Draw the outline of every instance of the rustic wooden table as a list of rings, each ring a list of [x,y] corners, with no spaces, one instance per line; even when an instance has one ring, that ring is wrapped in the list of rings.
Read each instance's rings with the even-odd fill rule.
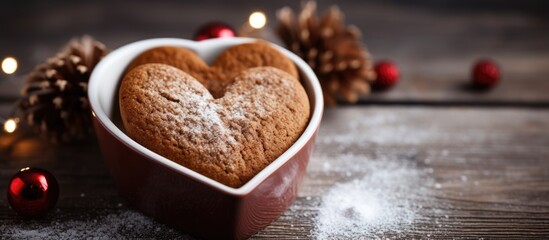
[[[294,204],[277,220],[252,238],[294,239],[325,238],[478,238],[549,239],[549,59],[549,18],[546,3],[539,1],[497,1],[452,3],[431,1],[376,1],[356,1],[337,2],[348,15],[346,20],[364,30],[364,40],[375,57],[392,59],[400,66],[402,74],[401,83],[390,91],[365,97],[355,106],[343,106],[326,110],[308,171]],[[70,1],[29,5],[0,2],[0,57],[12,55],[19,59],[20,68],[14,76],[0,75],[0,116],[8,117],[26,73],[35,65],[54,53],[72,36],[87,33],[114,48],[136,40],[154,37],[191,37],[194,29],[204,22],[219,19],[236,26],[244,22],[251,11],[257,9],[265,11],[273,22],[274,11],[285,5],[297,7],[299,3],[291,1],[262,2],[240,1],[222,7],[220,2],[204,0],[197,3],[161,2],[99,3]],[[22,219],[10,209],[5,197],[0,197],[0,238],[167,238],[193,238],[129,209],[117,194],[94,139],[69,145],[51,145],[25,130],[13,135],[1,134],[0,139],[0,192],[4,193],[10,178],[19,169],[26,166],[42,167],[54,173],[61,185],[61,194],[56,208],[43,219],[31,220]],[[472,92],[466,88],[471,64],[481,56],[489,56],[500,62],[504,77],[497,88],[485,93]],[[377,203],[370,219],[362,219],[361,200]],[[349,215],[340,216],[334,201],[339,199]],[[335,2],[319,3],[321,10]],[[346,202],[346,197],[358,202]]]

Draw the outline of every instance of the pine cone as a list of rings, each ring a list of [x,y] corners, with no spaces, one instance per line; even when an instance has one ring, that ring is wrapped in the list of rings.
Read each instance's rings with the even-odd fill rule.
[[[296,18],[292,10],[288,7],[283,8],[277,12],[278,23],[277,34],[289,49],[305,60],[316,73],[322,86],[326,103],[330,105],[335,105],[337,97],[341,97],[345,100],[352,103],[357,101],[359,94],[367,94],[370,90],[370,84],[375,78],[375,72],[373,71],[371,58],[366,48],[361,42],[361,34],[359,29],[353,26],[344,27],[344,14],[334,5],[319,18],[316,12],[316,1],[309,1],[303,4],[301,11]]]
[[[26,85],[22,89],[23,98],[19,101],[19,111],[22,119],[36,130],[43,136],[55,142],[66,142],[77,139],[82,139],[92,133],[91,113],[87,96],[87,87],[91,72],[100,59],[107,53],[105,46],[101,43],[96,41],[90,36],[85,36],[73,39],[56,56],[37,66],[32,73],[28,76]]]

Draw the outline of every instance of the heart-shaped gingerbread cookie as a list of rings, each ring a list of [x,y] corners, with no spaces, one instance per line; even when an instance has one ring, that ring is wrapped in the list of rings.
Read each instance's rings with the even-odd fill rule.
[[[271,67],[261,67],[244,70],[237,75],[226,88],[222,97],[214,98],[206,88],[192,76],[174,67],[163,64],[145,64],[136,67],[127,73],[120,86],[119,95],[121,114],[127,134],[137,142],[149,149],[169,159],[230,187],[240,187],[290,147],[303,132],[309,119],[310,111],[308,99],[305,90],[295,77],[281,70]]]
[[[130,70],[139,65],[149,63],[161,63],[170,65],[180,69],[194,77],[203,84],[212,94],[216,98],[222,96],[224,88],[232,82],[234,78],[244,70],[255,67],[269,66],[280,69],[299,79],[299,75],[295,66],[287,57],[264,41],[257,41],[250,43],[242,44],[234,46],[224,51],[214,62],[211,67],[192,51],[184,48],[166,46],[153,48],[142,53],[135,59],[131,63],[128,68]]]

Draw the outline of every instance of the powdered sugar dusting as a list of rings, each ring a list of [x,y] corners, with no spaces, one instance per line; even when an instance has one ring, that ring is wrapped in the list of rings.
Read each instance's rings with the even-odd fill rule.
[[[367,237],[371,238],[379,235],[388,234],[399,235],[409,230],[417,218],[421,217],[419,213],[422,207],[421,203],[413,200],[415,195],[428,193],[433,183],[424,170],[419,169],[412,164],[402,161],[376,160],[368,159],[364,156],[342,155],[343,160],[353,161],[360,157],[364,163],[360,167],[366,174],[346,182],[335,184],[322,196],[318,214],[315,220],[314,236],[320,239],[333,239]],[[331,168],[331,165],[325,166],[325,168]],[[350,171],[348,175],[353,176]]]
[[[164,84],[171,85],[167,89],[180,88],[179,94],[175,94],[167,92],[159,92],[159,94],[170,101],[174,101],[177,106],[172,107],[171,110],[161,113],[168,122],[174,121],[178,122],[177,126],[181,126],[180,130],[176,128],[172,129],[172,136],[186,137],[189,136],[201,136],[195,139],[204,139],[206,142],[197,143],[205,150],[211,152],[227,151],[229,147],[237,143],[233,133],[222,119],[220,115],[226,115],[226,109],[218,104],[207,90],[202,87],[200,83],[192,81],[186,84],[177,85],[176,81]],[[188,105],[190,107],[179,107],[180,104]]]
[[[346,120],[349,124],[337,124],[338,128],[321,128],[319,134],[309,171],[321,175],[331,175],[330,179],[340,179],[327,189],[307,190],[313,192],[322,192],[319,198],[318,213],[315,217],[312,235],[317,239],[382,239],[394,237],[405,238],[419,221],[439,223],[439,219],[444,218],[444,214],[429,196],[440,193],[432,176],[433,168],[418,166],[425,162],[418,158],[417,145],[432,141],[437,133],[437,125],[428,123],[421,129],[408,127],[407,119],[400,119],[396,115],[384,111],[380,113],[374,110],[370,116],[357,116],[357,111],[339,111],[337,116],[328,117],[328,121],[341,121]]]
[[[219,113],[225,108],[214,102],[212,98],[205,94],[200,95],[198,94],[185,94],[184,98],[195,108],[191,109],[195,114],[182,115],[184,120],[189,120],[186,118],[192,118],[194,124],[189,128],[193,134],[197,134],[212,133],[216,135],[215,137],[229,141],[231,143],[236,143],[234,136],[222,120]]]
[[[275,109],[281,103],[281,98],[285,95],[278,95],[273,92],[274,88],[271,86],[264,84],[256,84],[248,91],[252,91],[256,93],[261,93],[260,98],[252,94],[237,94],[228,92],[227,95],[232,95],[227,98],[234,102],[233,104],[226,104],[232,107],[231,112],[232,113],[231,118],[236,119],[243,119],[252,117],[247,115],[252,114],[261,119],[268,118],[272,113],[271,109]],[[273,81],[277,85],[277,89],[293,89],[295,86],[291,84],[294,79],[274,79],[271,71],[247,71],[245,78],[252,79],[256,81]],[[253,108],[253,112],[249,110]]]
[[[85,239],[91,238],[110,239],[126,239],[131,238],[136,239],[151,239],[161,234],[165,238],[192,239],[191,237],[182,236],[182,234],[139,213],[131,210],[110,211],[100,214],[95,213],[93,217],[82,220],[76,220],[60,221],[56,219],[52,219],[47,225],[35,220],[27,220],[22,224],[4,225],[0,226],[0,238],[17,239]]]
[[[264,94],[260,97],[262,98],[257,98],[251,95],[237,95],[232,97],[233,101],[239,103],[231,105],[232,108],[230,118],[237,119],[243,119],[250,118],[250,116],[245,116],[248,114],[255,114],[259,118],[265,118],[269,117],[273,113],[266,109],[268,108],[272,109],[275,107],[271,106],[278,103],[277,97],[269,91],[266,91],[264,86],[259,85],[254,88],[254,91],[261,92]],[[250,111],[251,108],[254,111]]]
[[[234,101],[240,103],[233,105],[231,110],[232,114],[230,117],[234,119],[245,119],[250,117],[245,115],[250,114],[256,114],[260,117],[265,117],[269,111],[266,111],[264,103],[260,99],[254,98],[248,95],[240,95],[233,97]],[[268,98],[272,95],[268,94],[265,94],[265,98]],[[254,111],[249,111],[249,109],[254,109]]]

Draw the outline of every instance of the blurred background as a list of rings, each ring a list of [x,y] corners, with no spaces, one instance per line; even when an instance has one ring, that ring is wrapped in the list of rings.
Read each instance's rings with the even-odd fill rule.
[[[406,0],[376,1],[353,0],[339,1],[318,1],[318,9],[322,11],[331,5],[338,5],[347,16],[347,23],[356,25],[362,30],[364,41],[374,56],[393,59],[398,62],[420,63],[424,60],[447,58],[458,59],[473,52],[477,55],[506,58],[511,55],[520,57],[521,52],[538,52],[545,55],[549,50],[549,2],[541,0],[502,0],[464,1]],[[8,0],[0,2],[0,57],[15,56],[20,63],[18,73],[29,72],[35,65],[56,52],[73,36],[89,34],[113,49],[130,42],[146,38],[163,37],[191,38],[199,26],[210,21],[223,21],[236,28],[246,22],[250,13],[259,10],[266,12],[271,28],[276,25],[275,12],[286,5],[298,10],[301,1],[261,1],[239,0],[227,2],[218,0],[182,1],[20,1]],[[404,68],[411,67],[405,63]]]
[[[549,82],[539,78],[549,74],[549,2],[541,0],[522,1],[518,0],[449,1],[419,0],[406,1],[402,0],[380,1],[349,0],[345,1],[325,0],[318,2],[318,12],[321,13],[336,4],[346,16],[346,23],[357,26],[362,32],[362,40],[375,60],[390,59],[400,68],[401,76],[398,84],[389,91],[361,96],[359,103],[453,104],[518,105],[549,105]],[[0,74],[0,98],[11,102],[19,97],[18,91],[26,75],[37,65],[53,55],[73,37],[88,34],[102,42],[111,50],[131,42],[148,38],[169,37],[192,39],[197,30],[206,23],[214,21],[224,22],[238,30],[247,23],[249,15],[255,11],[265,12],[268,21],[263,31],[271,34],[269,39],[278,43],[271,31],[277,26],[276,11],[287,5],[298,12],[302,1],[264,1],[238,0],[229,2],[217,0],[191,1],[1,1],[0,6],[0,60],[12,56],[18,61],[17,71],[12,75]],[[480,94],[467,90],[472,65],[480,58],[492,59],[501,66],[502,78],[496,90]]]

